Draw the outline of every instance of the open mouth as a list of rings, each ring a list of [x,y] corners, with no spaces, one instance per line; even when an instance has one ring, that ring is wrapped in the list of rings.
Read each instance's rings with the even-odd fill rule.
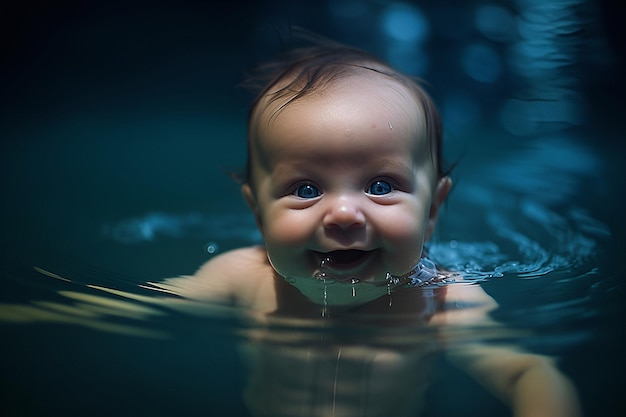
[[[354,250],[340,250],[323,253],[319,253],[322,257],[324,266],[332,270],[341,271],[345,271],[353,269],[362,265],[370,258],[374,251]]]

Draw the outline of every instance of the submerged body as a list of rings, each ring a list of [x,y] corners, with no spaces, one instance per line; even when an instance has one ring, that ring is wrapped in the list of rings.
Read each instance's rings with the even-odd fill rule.
[[[457,275],[454,283],[434,288],[399,288],[368,303],[350,306],[334,306],[324,312],[323,306],[310,300],[272,269],[263,247],[256,246],[228,252],[211,260],[192,276],[173,278],[153,285],[193,301],[235,304],[252,324],[243,335],[240,350],[248,371],[248,381],[242,397],[253,416],[289,416],[300,415],[312,417],[385,416],[416,416],[424,406],[425,392],[433,381],[433,366],[438,355],[444,353],[451,362],[474,377],[492,393],[511,405],[514,416],[580,416],[575,390],[550,358],[522,351],[514,346],[491,344],[490,339],[508,339],[512,334],[488,316],[498,306],[479,286],[466,283]]]
[[[423,333],[422,338],[413,337],[409,347],[407,341],[394,341],[392,332],[386,335],[391,340],[367,341],[356,335],[354,330],[343,336],[338,336],[339,328],[334,332],[311,332],[308,337],[302,332],[291,328],[292,335],[301,333],[293,340],[271,340],[271,336],[282,339],[278,330],[268,330],[265,334],[265,339],[251,341],[243,346],[242,352],[251,372],[243,398],[254,416],[417,416],[424,405],[424,393],[431,383],[436,346],[430,346],[433,340]],[[376,339],[376,332],[366,332],[370,339]],[[385,336],[383,332],[378,335],[380,340]]]
[[[220,302],[229,299],[241,307],[248,317],[252,316],[254,323],[242,338],[241,353],[249,373],[248,381],[243,397],[253,416],[416,416],[424,406],[423,397],[432,380],[433,362],[443,348],[435,322],[443,320],[444,302],[448,286],[402,288],[365,304],[329,307],[325,312],[323,306],[310,300],[271,269],[263,246],[235,250],[211,261],[192,277],[173,278],[158,284],[162,288],[194,300]],[[216,279],[214,274],[221,264],[230,265],[237,258],[237,266],[222,275],[223,279]],[[253,270],[267,274],[237,274],[236,269],[254,266]]]

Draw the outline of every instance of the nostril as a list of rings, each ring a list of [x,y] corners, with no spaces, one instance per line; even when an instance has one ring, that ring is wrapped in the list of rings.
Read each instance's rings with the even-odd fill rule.
[[[330,223],[326,225],[327,228],[332,229],[337,229],[346,230],[354,228],[358,228],[363,227],[362,223],[355,222],[350,224],[346,223]]]
[[[354,209],[340,208],[340,209],[327,213],[324,219],[324,226],[328,228],[343,229],[359,228],[365,226],[365,217],[361,211]]]

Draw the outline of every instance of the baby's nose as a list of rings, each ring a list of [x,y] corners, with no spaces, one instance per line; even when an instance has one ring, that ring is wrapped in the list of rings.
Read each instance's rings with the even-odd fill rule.
[[[323,219],[324,227],[332,229],[343,229],[360,228],[365,226],[366,219],[357,202],[354,198],[343,196],[336,199],[330,206]]]

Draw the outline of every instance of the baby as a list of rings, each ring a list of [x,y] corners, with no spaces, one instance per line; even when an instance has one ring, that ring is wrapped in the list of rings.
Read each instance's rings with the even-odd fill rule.
[[[243,194],[254,214],[266,245],[228,252],[211,260],[196,275],[207,279],[192,295],[234,300],[237,304],[256,311],[273,312],[284,302],[290,303],[290,314],[328,315],[356,308],[388,314],[396,309],[384,298],[404,286],[422,284],[441,277],[420,263],[424,243],[433,233],[439,209],[451,188],[451,179],[444,174],[441,159],[441,128],[436,108],[424,91],[412,80],[361,51],[335,46],[294,51],[276,74],[269,73],[271,80],[253,104],[249,119],[249,163],[242,187]]]
[[[432,236],[440,209],[453,184],[442,164],[442,131],[437,108],[417,82],[363,51],[332,43],[294,50],[275,63],[264,66],[253,80],[262,87],[250,110],[248,137],[249,158],[241,189],[262,234],[264,245],[229,251],[210,260],[194,276],[170,279],[155,285],[194,300],[229,301],[268,322],[281,317],[314,319],[330,323],[385,323],[391,326],[415,325],[442,328],[459,325],[497,326],[487,317],[496,304],[479,286],[464,284],[462,277],[439,271],[424,255],[424,243]],[[270,337],[266,335],[253,340],[248,347],[255,368],[246,396],[249,406],[257,415],[301,415],[284,403],[299,397],[298,407],[315,402],[306,412],[315,415],[403,415],[419,407],[398,406],[418,397],[417,386],[424,357],[423,348],[391,350],[382,343],[337,343],[315,350],[319,343],[262,343]],[[515,416],[577,416],[578,408],[574,390],[549,359],[514,349],[474,342],[449,350],[452,360],[512,406]],[[309,365],[317,360],[318,372],[306,379],[295,371]],[[341,379],[340,365],[360,377]],[[327,406],[322,405],[321,392],[327,392]],[[330,370],[325,377],[318,370],[325,367]],[[365,412],[363,401],[354,398],[369,398]],[[440,330],[437,339],[446,338]],[[349,408],[357,401],[359,409]]]

